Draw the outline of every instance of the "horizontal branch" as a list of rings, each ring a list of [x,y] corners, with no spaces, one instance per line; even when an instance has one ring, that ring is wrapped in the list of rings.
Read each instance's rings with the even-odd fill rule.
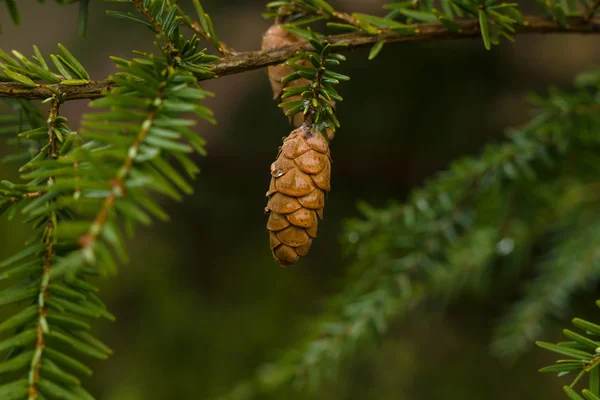
[[[367,35],[363,33],[354,33],[328,36],[327,40],[332,43],[348,44],[347,50],[374,45],[377,42],[383,40],[387,43],[397,43],[481,37],[480,24],[478,19],[465,19],[467,20],[456,21],[460,28],[458,32],[451,32],[441,23],[416,24],[412,25],[417,29],[417,33],[413,35],[404,35],[385,30],[377,35]],[[215,61],[213,71],[219,76],[230,75],[281,63],[295,55],[297,51],[312,49],[308,42],[289,46],[281,47],[266,51],[258,51],[243,53]],[[514,25],[517,34],[548,33],[600,34],[600,19],[591,19],[587,22],[579,17],[568,18],[566,27],[562,27],[555,21],[544,16],[525,17],[524,25]]]
[[[67,100],[84,99],[93,99],[101,97],[108,91],[116,86],[109,80],[104,81],[91,81],[82,85],[66,85],[56,84],[52,85],[40,84],[36,87],[29,87],[21,84],[10,82],[0,82],[0,97],[9,98],[33,100],[42,100],[53,96],[55,94],[48,88],[51,88],[67,95]]]
[[[455,32],[449,32],[444,25],[439,23],[417,24],[412,25],[417,29],[417,33],[412,35],[404,35],[385,30],[377,35],[367,35],[363,33],[354,33],[328,36],[327,40],[332,43],[348,44],[347,50],[370,46],[381,40],[391,44],[409,42],[442,40],[480,37],[480,27],[478,19],[467,19],[456,21],[460,29]],[[219,59],[213,63],[213,71],[217,77],[241,73],[281,63],[293,56],[300,50],[308,50],[311,46],[307,43],[296,44],[263,51],[245,52]],[[600,34],[600,17],[596,16],[586,21],[580,17],[573,17],[567,18],[567,26],[560,26],[556,21],[544,16],[530,16],[525,18],[524,25],[515,25],[516,34],[550,33],[589,34]],[[51,85],[67,95],[67,99],[91,99],[102,97],[104,92],[115,86],[109,80],[100,82],[92,82],[79,86]],[[0,97],[33,99],[44,99],[51,96],[51,92],[42,85],[32,88],[17,84],[0,82]]]

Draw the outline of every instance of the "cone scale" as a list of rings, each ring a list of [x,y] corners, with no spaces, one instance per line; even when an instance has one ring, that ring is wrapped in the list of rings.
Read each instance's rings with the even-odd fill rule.
[[[267,193],[268,203],[265,211],[269,216],[267,227],[270,237],[270,245],[275,259],[284,267],[294,265],[300,258],[308,253],[313,239],[317,237],[318,220],[323,218],[323,210],[326,197],[331,187],[330,179],[331,167],[331,160],[328,141],[321,133],[314,131],[306,124],[291,132],[289,136],[285,138],[276,160],[271,166],[271,179],[269,189]]]

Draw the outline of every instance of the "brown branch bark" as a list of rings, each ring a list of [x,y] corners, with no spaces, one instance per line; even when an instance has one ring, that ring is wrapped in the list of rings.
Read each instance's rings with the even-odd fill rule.
[[[385,30],[381,34],[372,36],[361,33],[354,33],[328,36],[327,40],[332,43],[348,44],[347,50],[370,46],[381,40],[389,44],[422,41],[475,38],[480,37],[479,21],[475,19],[465,19],[457,22],[461,29],[456,32],[449,32],[444,25],[439,23],[419,24],[412,25],[417,29],[416,35],[401,35]],[[281,63],[293,56],[297,51],[310,49],[310,45],[305,43],[263,51],[256,51],[240,53],[219,59],[213,63],[213,71],[217,77],[241,73]],[[524,25],[515,26],[516,34],[547,34],[551,33],[570,34],[600,34],[600,17],[596,16],[586,21],[583,17],[571,17],[567,19],[567,25],[563,28],[557,22],[544,16],[530,16],[525,18]],[[107,80],[78,86],[52,85],[66,94],[67,100],[80,99],[91,99],[102,97],[104,93],[114,87],[113,83]],[[0,97],[33,99],[44,99],[51,96],[51,92],[42,85],[35,88],[30,88],[19,84],[0,82]]]
[[[361,33],[354,33],[330,36],[326,39],[332,43],[348,44],[347,50],[363,47],[370,46],[381,40],[385,40],[388,44],[395,43],[456,39],[480,37],[480,25],[477,19],[457,21],[461,31],[455,32],[449,32],[445,26],[439,23],[418,24],[412,25],[419,30],[416,35],[400,35],[387,30],[378,35],[368,35]],[[310,49],[310,45],[306,43],[282,47],[266,51],[258,51],[242,53],[238,55],[221,59],[215,62],[213,70],[218,76],[235,74],[284,62],[298,51]],[[544,16],[531,16],[525,18],[525,25],[514,26],[517,34],[547,33],[600,34],[600,19],[596,18],[587,22],[578,17],[568,18],[568,27],[562,27],[556,22]]]
[[[34,88],[11,82],[0,82],[0,98],[9,98],[33,100],[42,100],[53,96],[55,94],[47,88],[52,87],[62,93],[66,93],[67,100],[86,99],[93,99],[101,97],[108,91],[114,88],[115,84],[108,80],[103,81],[92,81],[84,85],[72,86],[62,85],[58,84],[54,85],[40,85]]]

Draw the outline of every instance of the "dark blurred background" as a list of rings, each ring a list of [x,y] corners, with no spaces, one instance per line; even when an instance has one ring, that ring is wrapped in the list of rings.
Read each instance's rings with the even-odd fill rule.
[[[338,89],[346,100],[337,108],[342,127],[332,145],[333,165],[333,189],[326,206],[325,219],[309,256],[293,268],[281,270],[271,258],[263,213],[270,165],[283,138],[291,129],[273,101],[265,71],[255,71],[206,82],[203,86],[218,95],[206,103],[215,111],[219,125],[198,124],[198,132],[208,140],[208,157],[197,159],[203,173],[195,184],[196,193],[181,203],[164,202],[173,220],[141,231],[129,244],[131,263],[122,267],[118,276],[102,282],[103,297],[117,317],[117,323],[98,323],[96,333],[116,352],[112,360],[93,363],[95,374],[88,384],[99,400],[205,399],[231,388],[237,380],[249,377],[261,363],[273,360],[300,336],[304,324],[322,309],[324,298],[339,289],[338,283],[350,261],[343,257],[339,242],[345,218],[359,216],[355,205],[360,199],[381,207],[391,199],[403,200],[409,191],[457,157],[476,153],[484,143],[500,140],[506,127],[525,123],[531,113],[524,98],[530,90],[543,91],[551,84],[567,87],[575,74],[600,64],[597,37],[546,35],[517,37],[516,44],[505,42],[488,53],[479,39],[386,46],[376,60],[367,62],[368,50],[355,51],[340,70],[353,78]],[[359,354],[345,373],[318,394],[302,394],[293,398],[342,400],[393,399],[563,399],[558,380],[535,371],[555,358],[535,348],[512,364],[489,355],[492,326],[522,290],[518,285],[496,288],[489,297],[464,296],[445,309],[430,303],[393,325],[379,349]],[[108,56],[132,57],[131,50],[152,50],[153,35],[142,27],[106,16],[103,10],[128,7],[91,1],[88,36],[77,38],[77,6],[61,6],[21,0],[22,25],[14,28],[3,8],[0,12],[0,48],[30,54],[33,43],[45,54],[57,51],[56,42],[64,43],[85,65],[93,78],[101,79],[116,71]],[[256,0],[203,0],[222,39],[238,51],[256,50],[270,22],[261,17],[265,2]],[[26,225],[1,220],[0,257],[4,257],[19,250],[28,234]],[[341,10],[383,15],[382,0],[330,1]],[[62,107],[75,129],[88,101],[76,101]],[[577,298],[571,314],[589,312],[595,296]],[[12,166],[1,166],[2,178],[17,179]],[[560,324],[545,334],[548,340],[556,339]]]

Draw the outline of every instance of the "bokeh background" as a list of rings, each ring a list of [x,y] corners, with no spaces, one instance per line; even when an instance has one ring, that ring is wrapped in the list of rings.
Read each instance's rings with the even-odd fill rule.
[[[528,35],[485,52],[480,39],[387,46],[375,61],[367,62],[368,49],[352,52],[340,71],[353,77],[339,89],[346,100],[337,108],[342,127],[333,143],[333,189],[326,206],[326,218],[309,255],[293,268],[281,270],[270,256],[263,212],[271,162],[290,127],[273,101],[265,71],[253,71],[204,83],[217,97],[206,102],[215,112],[219,125],[198,124],[198,133],[208,140],[208,158],[197,158],[203,172],[195,184],[196,193],[180,203],[164,202],[173,220],[141,230],[129,246],[132,261],[121,268],[119,275],[101,283],[104,298],[117,318],[116,324],[98,323],[96,332],[116,353],[110,361],[92,363],[96,374],[87,384],[100,400],[206,399],[230,389],[238,380],[250,377],[261,363],[272,361],[301,335],[304,325],[323,308],[323,299],[336,291],[349,261],[338,244],[345,219],[358,216],[357,201],[383,206],[391,199],[403,200],[409,191],[459,156],[476,153],[484,143],[501,139],[505,128],[525,123],[531,115],[525,97],[529,91],[544,91],[551,84],[567,88],[575,74],[600,64],[597,36]],[[513,283],[479,295],[463,296],[447,307],[429,303],[391,326],[389,333],[378,349],[361,352],[335,382],[318,393],[282,394],[279,398],[344,400],[393,399],[563,399],[558,380],[535,372],[554,358],[537,348],[512,363],[490,356],[491,329],[511,302],[521,294],[523,288]],[[77,38],[77,7],[21,0],[22,25],[13,27],[4,8],[0,8],[0,48],[29,54],[34,43],[45,53],[56,52],[57,41],[66,45],[85,65],[93,78],[101,79],[116,71],[108,56],[131,57],[131,49],[152,50],[152,34],[142,27],[106,16],[104,10],[125,6],[91,1],[88,36]],[[270,22],[262,19],[263,0],[203,0],[203,5],[213,18],[220,37],[238,51],[256,50]],[[0,257],[17,252],[29,232],[19,221],[0,220]],[[382,0],[331,0],[332,4],[343,10],[383,15]],[[569,316],[592,314],[593,292],[576,298]],[[76,101],[62,107],[75,129],[88,101]],[[2,178],[17,179],[12,166],[0,166]],[[562,321],[557,322],[544,338],[556,340]]]

